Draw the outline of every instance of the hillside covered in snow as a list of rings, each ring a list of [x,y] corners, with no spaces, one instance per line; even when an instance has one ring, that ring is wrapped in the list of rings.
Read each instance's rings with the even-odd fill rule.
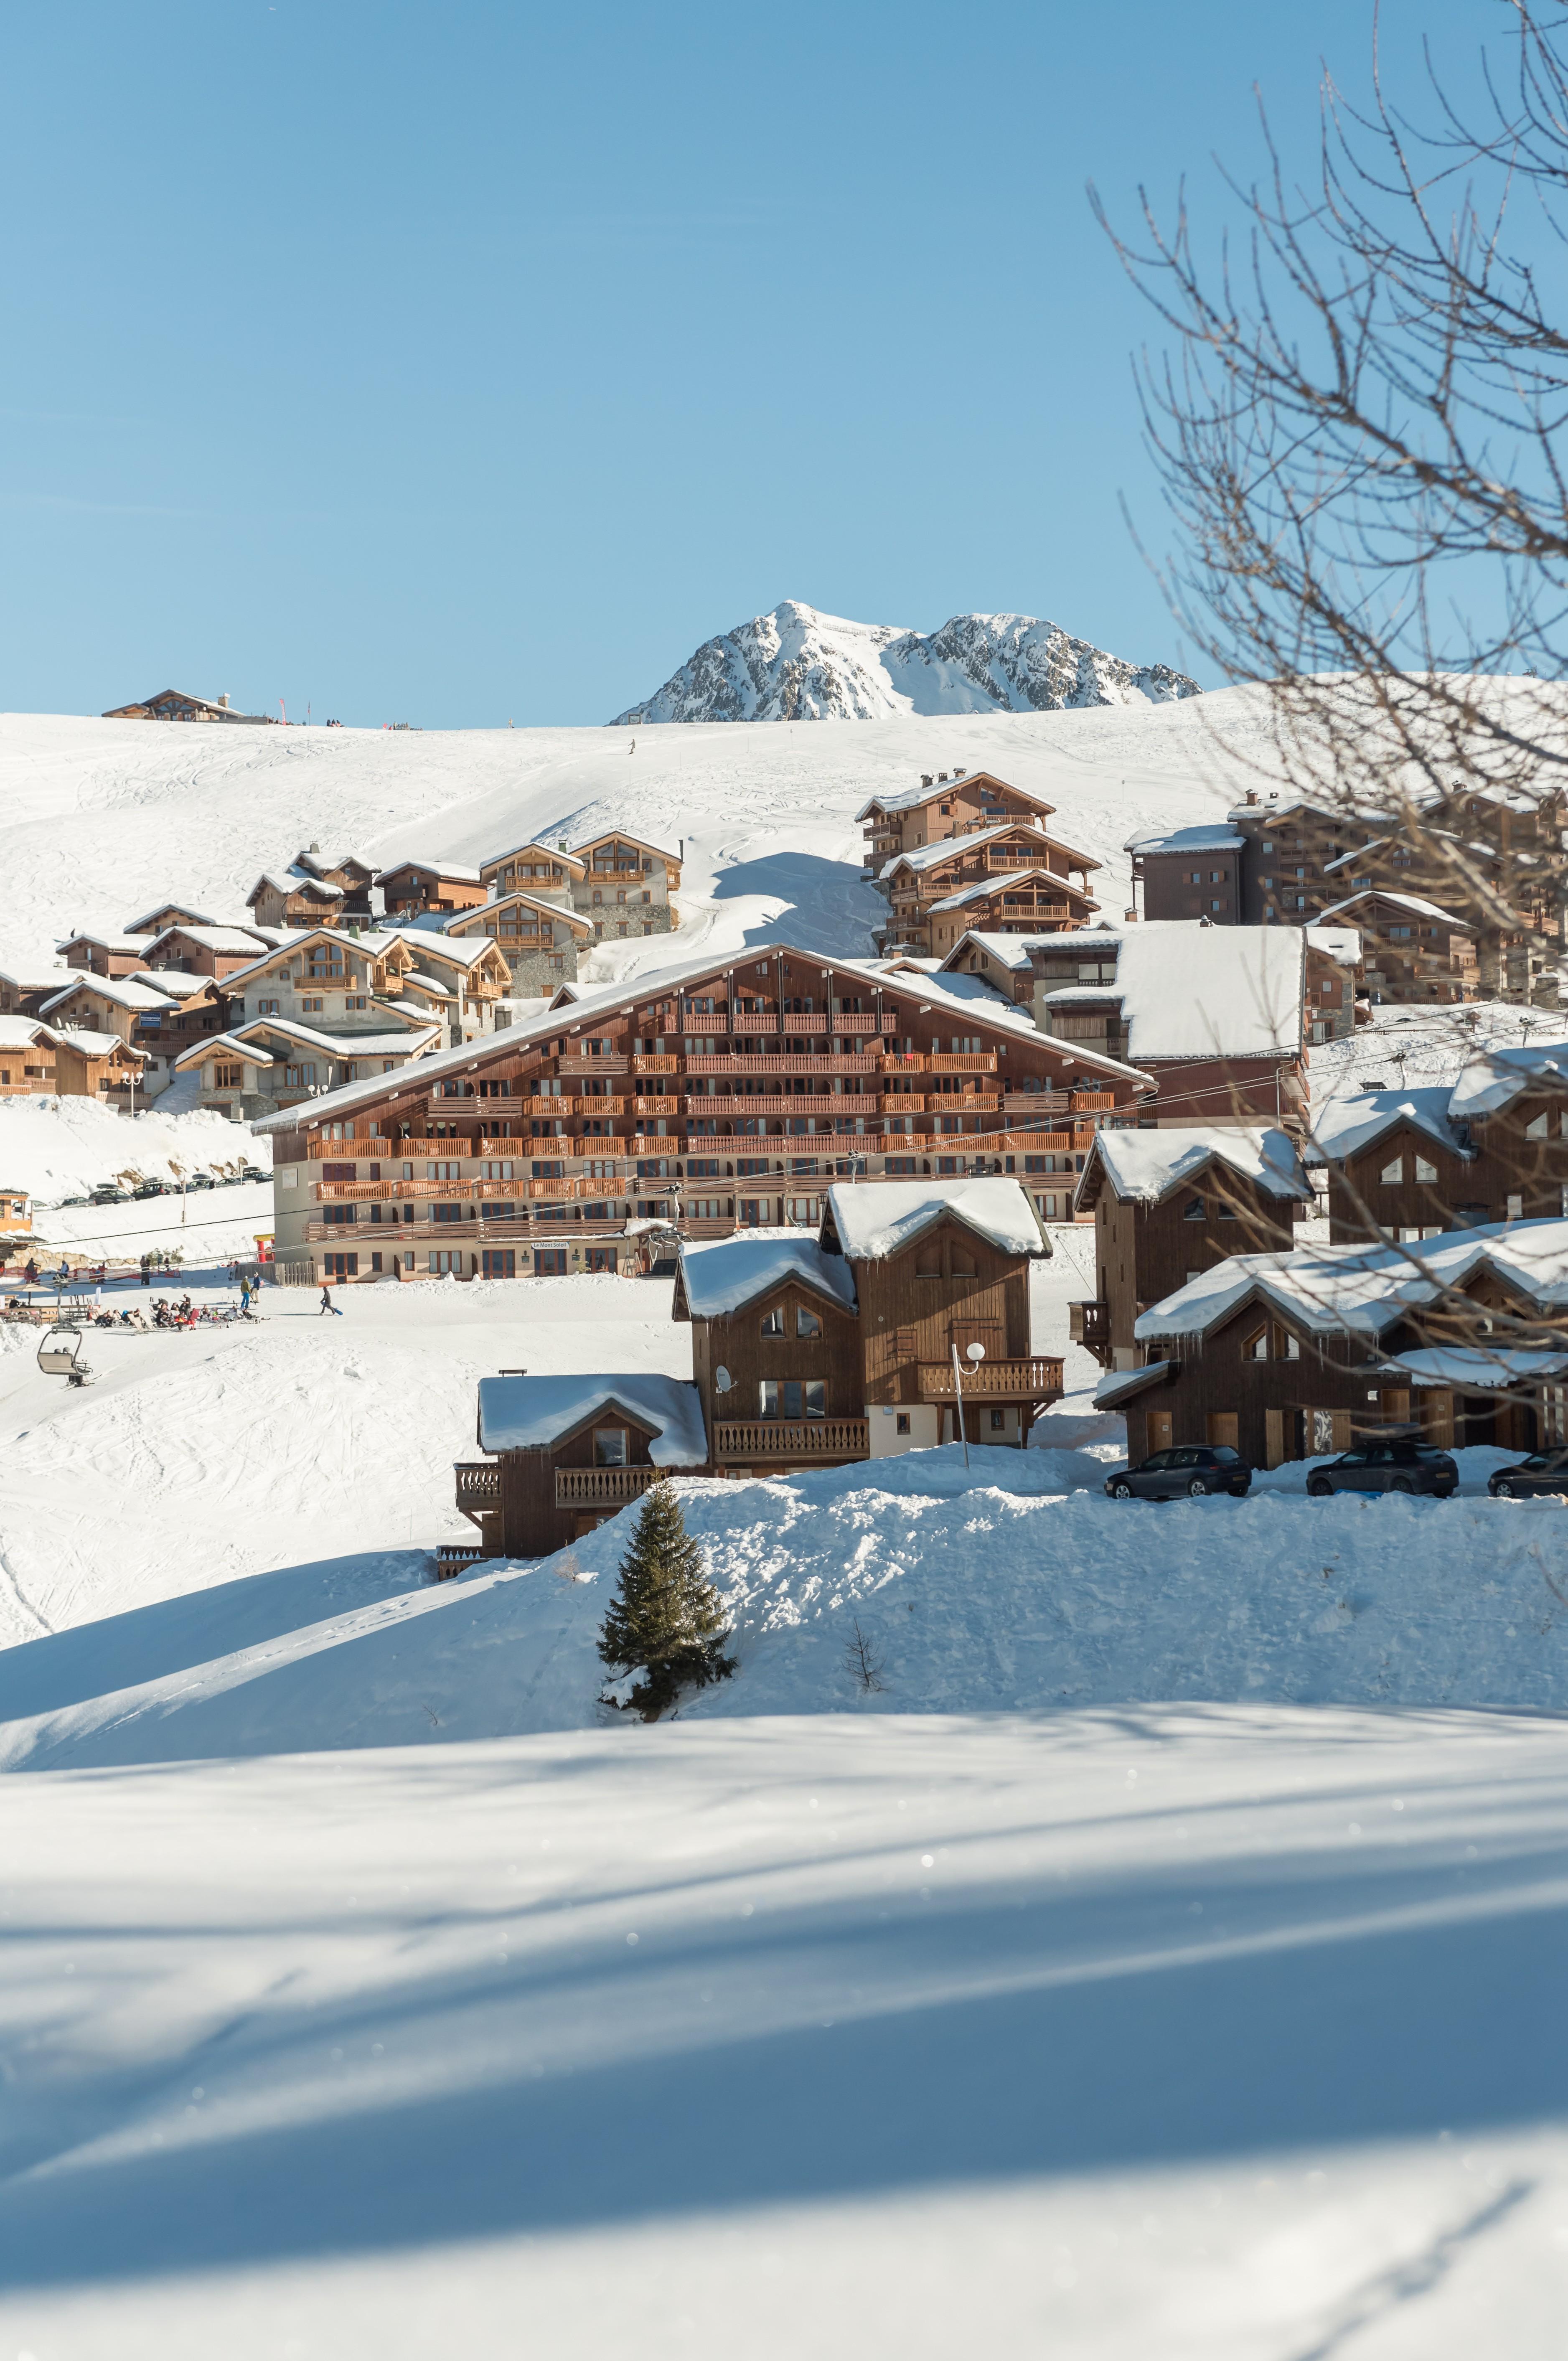
[[[906,712],[927,717],[990,711],[1051,711],[1126,704],[1139,698],[1162,703],[1198,696],[1198,684],[1165,664],[1135,665],[1037,618],[1010,614],[959,614],[930,634],[828,615],[790,599],[704,643],[653,696],[619,716],[616,725],[797,719],[874,719]]]

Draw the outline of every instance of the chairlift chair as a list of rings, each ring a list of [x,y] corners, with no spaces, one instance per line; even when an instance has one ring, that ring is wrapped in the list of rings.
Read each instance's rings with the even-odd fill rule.
[[[81,1331],[73,1327],[56,1327],[45,1333],[41,1338],[37,1358],[39,1370],[45,1374],[64,1376],[70,1385],[80,1387],[94,1382],[97,1373],[79,1357],[82,1340]]]

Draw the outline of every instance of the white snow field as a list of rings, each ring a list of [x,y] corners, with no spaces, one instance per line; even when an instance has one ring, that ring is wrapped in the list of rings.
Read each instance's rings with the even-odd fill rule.
[[[1466,1453],[1459,1499],[1308,1502],[1289,1468],[1242,1503],[1113,1504],[1099,1489],[1122,1431],[1088,1403],[1094,1365],[1068,1350],[1069,1396],[1027,1455],[944,1452],[779,1483],[686,1486],[687,1510],[735,1615],[737,1676],[652,1730],[602,1708],[594,1642],[627,1521],[554,1560],[431,1583],[431,1545],[459,1533],[450,1464],[473,1453],[477,1378],[493,1369],[691,1371],[666,1283],[591,1279],[345,1290],[338,1320],[307,1290],[268,1290],[255,1328],[87,1336],[99,1382],[79,1392],[37,1372],[35,1331],[0,1336],[0,2361],[403,2361],[403,2356],[1052,2354],[1071,2361],[1557,2361],[1568,2289],[1568,2048],[1561,2006],[1568,1855],[1568,1510],[1485,1499],[1491,1453]],[[1204,700],[1102,711],[859,723],[427,736],[1,720],[15,957],[173,894],[232,916],[258,871],[307,843],[472,856],[555,820],[686,837],[689,941],[724,948],[773,928],[842,950],[872,914],[851,813],[876,786],[982,763],[1058,800],[1067,833],[1113,859],[1102,899],[1118,916],[1132,829],[1215,815]],[[1064,1232],[1035,1283],[1036,1349],[1062,1349],[1068,1301],[1092,1284],[1092,1236]],[[187,1205],[188,1257],[236,1251],[265,1199],[237,1187]],[[178,1213],[159,1201],[47,1218],[94,1235]],[[845,1652],[858,1622],[881,1686],[858,1686]],[[604,968],[669,956],[659,939],[599,954]],[[40,1180],[84,1149],[35,1140]]]

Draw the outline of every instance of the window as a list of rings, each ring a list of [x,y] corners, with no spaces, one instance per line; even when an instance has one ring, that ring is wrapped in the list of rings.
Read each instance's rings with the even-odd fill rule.
[[[700,1197],[688,1200],[688,1211],[693,1218],[702,1220],[721,1220],[731,1217],[732,1202],[715,1197]]]
[[[759,1385],[759,1417],[764,1421],[780,1419],[790,1421],[826,1417],[826,1382],[818,1380],[760,1380]]]
[[[1418,1183],[1435,1184],[1438,1179],[1437,1168],[1432,1162],[1417,1153],[1415,1159],[1415,1178]]]
[[[1005,1431],[1006,1422],[1006,1414],[1003,1410],[994,1407],[990,1410],[990,1430],[993,1433]]]
[[[771,1309],[763,1314],[759,1333],[764,1337],[783,1337],[784,1334],[784,1313],[782,1307]]]
[[[1526,1125],[1525,1137],[1530,1139],[1545,1139],[1549,1135],[1549,1116],[1543,1112]]]
[[[356,1206],[350,1204],[328,1204],[323,1207],[323,1214],[325,1224],[334,1226],[353,1225],[356,1218]]]
[[[214,1087],[218,1089],[237,1089],[243,1086],[243,1066],[236,1064],[217,1064],[214,1069]]]
[[[822,1334],[821,1320],[811,1311],[804,1306],[797,1306],[795,1312],[795,1334],[798,1338],[816,1338]]]
[[[428,1257],[429,1268],[433,1275],[462,1275],[463,1257],[461,1251],[448,1250],[431,1251]]]
[[[456,1159],[427,1162],[426,1177],[433,1180],[450,1182],[457,1181],[461,1176],[461,1165]]]
[[[316,1083],[317,1068],[313,1060],[285,1067],[285,1086],[291,1088],[313,1088]]]
[[[511,1279],[515,1277],[516,1254],[514,1249],[488,1248],[481,1252],[481,1276],[487,1279]]]
[[[1379,1179],[1381,1185],[1400,1185],[1403,1180],[1403,1160],[1401,1157],[1394,1159],[1380,1170]]]
[[[500,1160],[488,1160],[483,1166],[483,1178],[491,1180],[510,1180],[513,1176],[513,1162],[510,1159]]]
[[[919,1251],[916,1263],[916,1277],[921,1278],[941,1279],[942,1274],[940,1249],[936,1246],[927,1246]]]
[[[1254,1332],[1243,1340],[1242,1357],[1253,1361],[1266,1361],[1269,1358],[1267,1330],[1266,1326]]]
[[[1506,1199],[1506,1220],[1511,1222],[1522,1218],[1522,1195],[1510,1193]]]
[[[911,1417],[907,1411],[902,1411],[895,1414],[895,1430],[898,1434],[906,1435],[911,1433]]]
[[[280,1003],[278,999],[264,999],[258,1002],[258,1014],[263,1016],[280,1014]]]
[[[567,1249],[564,1247],[535,1248],[534,1257],[535,1276],[565,1275],[567,1268]]]
[[[302,1013],[322,1013],[323,1009],[323,1001],[321,996],[304,997],[300,1001]]]
[[[609,1246],[589,1246],[586,1255],[586,1266],[588,1271],[613,1274],[618,1270],[618,1249]]]
[[[506,1200],[498,1202],[482,1202],[479,1209],[481,1216],[485,1221],[508,1220],[519,1217],[520,1208],[513,1201]]]
[[[1206,1210],[1203,1198],[1200,1195],[1190,1199],[1184,1209],[1182,1217],[1184,1221],[1201,1222],[1206,1219]]]
[[[593,1436],[594,1464],[598,1466],[624,1466],[629,1464],[628,1433],[624,1427],[595,1428]]]
[[[344,1279],[357,1276],[357,1257],[356,1253],[328,1252],[323,1257],[323,1273],[327,1278]]]

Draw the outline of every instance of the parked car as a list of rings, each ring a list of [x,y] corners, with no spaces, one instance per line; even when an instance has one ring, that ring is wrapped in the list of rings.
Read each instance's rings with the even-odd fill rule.
[[[267,1182],[270,1180],[271,1174],[253,1165],[247,1165],[244,1169],[240,1178],[246,1181],[258,1182]]]
[[[165,1193],[165,1184],[160,1180],[155,1179],[142,1181],[132,1192],[135,1199],[139,1201],[156,1198]]]
[[[208,1191],[215,1188],[218,1184],[212,1174],[204,1172],[197,1172],[188,1176],[185,1184],[188,1191]]]
[[[1532,1453],[1518,1465],[1498,1469],[1488,1480],[1488,1491],[1493,1497],[1505,1499],[1568,1494],[1568,1448],[1560,1446],[1552,1450]]]
[[[130,1191],[116,1183],[99,1184],[92,1190],[87,1202],[93,1206],[117,1204],[130,1202]]]
[[[1449,1454],[1409,1435],[1371,1440],[1313,1469],[1305,1487],[1310,1496],[1320,1498],[1341,1492],[1424,1494],[1447,1499],[1457,1489],[1458,1466]]]
[[[80,1195],[67,1197],[60,1202],[62,1209],[85,1207],[89,1202],[87,1197]]]
[[[1137,1465],[1115,1471],[1105,1480],[1106,1494],[1114,1499],[1140,1498],[1157,1500],[1224,1493],[1237,1498],[1246,1495],[1254,1471],[1228,1446],[1177,1446],[1157,1453]]]

